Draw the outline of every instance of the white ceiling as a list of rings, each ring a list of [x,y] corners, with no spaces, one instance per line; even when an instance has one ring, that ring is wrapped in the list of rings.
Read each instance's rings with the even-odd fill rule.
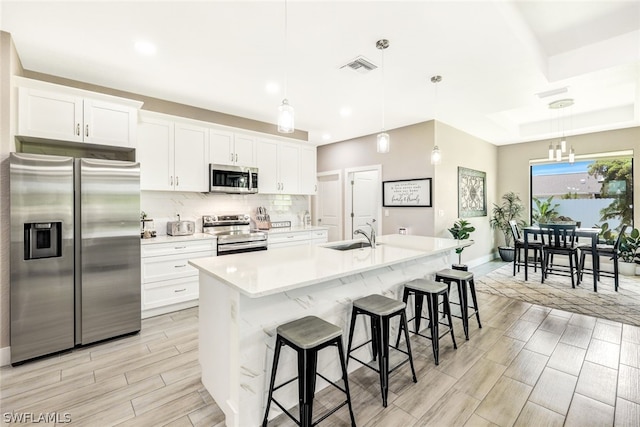
[[[563,129],[567,135],[640,125],[640,0],[566,1],[313,1],[289,0],[285,58],[285,1],[199,1],[46,2],[0,1],[0,29],[11,33],[25,69],[164,99],[267,122],[273,122],[284,92],[268,93],[265,88],[270,81],[283,86],[286,73],[288,97],[296,112],[296,128],[308,131],[310,141],[321,144],[379,132],[382,128],[383,90],[386,129],[436,119],[497,145],[556,137]],[[365,75],[340,67],[360,54],[380,66],[383,53],[374,46],[381,37],[391,42],[384,54],[384,66]],[[156,44],[158,53],[150,57],[137,53],[133,44],[140,39]],[[548,103],[561,98],[575,98],[574,107],[550,111]],[[568,92],[540,99],[536,94],[567,86]],[[442,74],[442,82],[434,86],[429,77]],[[352,111],[346,118],[339,113],[345,107]]]

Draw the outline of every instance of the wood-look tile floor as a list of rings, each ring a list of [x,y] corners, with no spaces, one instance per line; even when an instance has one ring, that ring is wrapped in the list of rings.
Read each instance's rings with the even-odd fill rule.
[[[471,320],[470,341],[465,341],[459,321],[454,320],[458,349],[454,350],[448,337],[441,338],[440,365],[435,367],[429,340],[414,336],[412,340],[418,383],[411,382],[408,364],[391,374],[388,407],[382,408],[377,373],[362,367],[349,375],[357,425],[370,427],[441,426],[561,426],[640,426],[640,327],[552,309],[495,295],[478,293],[483,329]],[[202,385],[197,357],[198,335],[197,308],[178,312],[144,320],[141,334],[81,349],[14,367],[3,367],[0,371],[0,411],[3,425],[7,424],[7,413],[25,414],[58,413],[62,422],[67,413],[73,426],[224,426],[224,416]],[[326,389],[315,397],[318,414],[342,397],[341,393]],[[349,426],[347,409],[342,408],[320,425]],[[281,416],[269,424],[274,427],[294,425],[288,418]],[[69,424],[37,422],[38,427]]]

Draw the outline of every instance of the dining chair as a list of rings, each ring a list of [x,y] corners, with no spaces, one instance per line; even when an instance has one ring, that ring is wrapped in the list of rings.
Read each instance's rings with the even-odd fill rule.
[[[521,234],[516,221],[510,219],[509,223],[514,241],[514,245],[515,251],[513,265],[513,277],[516,273],[516,266],[519,273],[520,271],[520,267],[525,265],[523,264],[528,261],[528,253],[524,253],[524,261],[521,255],[521,251],[524,251],[524,239]],[[534,271],[537,271],[537,267],[539,264],[544,275],[544,270],[542,262],[543,258],[542,247],[542,242],[537,239],[537,235],[534,235],[534,240],[528,241],[528,249],[534,250],[533,251]]]
[[[628,225],[627,224],[623,224],[617,237],[613,245],[605,244],[600,244],[596,245],[596,250],[595,257],[601,257],[608,256],[613,262],[613,273],[607,271],[603,271],[598,267],[597,279],[599,282],[600,276],[613,277],[614,279],[614,287],[616,292],[618,291],[619,283],[618,258],[618,253],[622,238],[623,238]],[[588,269],[584,267],[586,255],[592,255],[592,267],[594,263],[599,263],[599,259],[594,259],[594,254],[591,245],[579,245],[580,253],[580,261],[581,281],[585,270],[594,275],[593,268]]]
[[[546,277],[550,274],[562,275],[571,277],[572,289],[575,285],[580,283],[580,265],[578,257],[579,248],[577,244],[575,231],[576,229],[576,224],[539,224],[544,231],[541,235],[542,239],[544,258],[543,264],[544,268],[543,276]],[[568,256],[569,266],[562,264],[554,263],[554,256]]]

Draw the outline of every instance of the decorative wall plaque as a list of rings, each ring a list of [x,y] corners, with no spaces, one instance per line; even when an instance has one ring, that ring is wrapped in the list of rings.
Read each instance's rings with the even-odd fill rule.
[[[462,167],[458,167],[458,217],[463,218],[485,216],[487,215],[486,198],[486,172],[479,171]]]
[[[432,207],[432,178],[424,178],[420,179],[383,181],[383,207]]]

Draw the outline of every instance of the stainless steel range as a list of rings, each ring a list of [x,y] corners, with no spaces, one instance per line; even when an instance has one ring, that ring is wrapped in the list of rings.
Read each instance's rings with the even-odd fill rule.
[[[245,214],[231,214],[229,215],[207,215],[203,216],[203,232],[217,236],[217,255],[223,255],[244,252],[267,250],[267,234],[263,232],[251,229],[250,216]]]

